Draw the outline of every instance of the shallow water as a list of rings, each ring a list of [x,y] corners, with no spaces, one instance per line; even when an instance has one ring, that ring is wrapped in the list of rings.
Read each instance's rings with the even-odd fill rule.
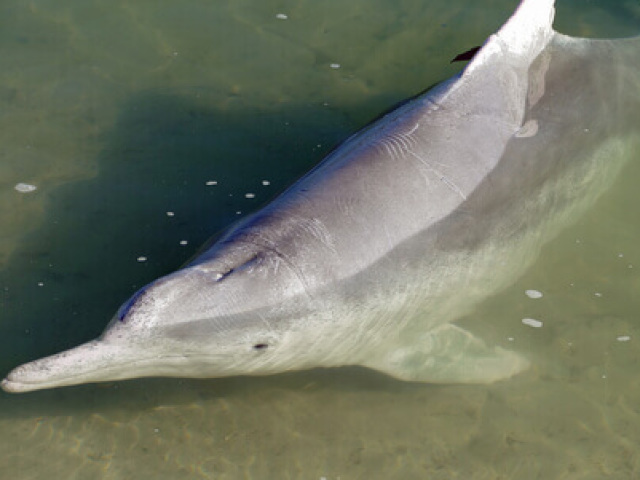
[[[121,302],[138,287],[182,265],[209,236],[268,200],[316,163],[330,149],[384,109],[461,69],[448,60],[478,43],[502,24],[518,2],[512,0],[292,1],[263,0],[152,2],[31,0],[0,5],[0,202],[0,370],[3,374],[20,363],[76,345],[98,335]],[[516,378],[490,386],[437,386],[402,383],[359,367],[301,372],[268,377],[204,380],[148,379],[14,395],[0,393],[0,478],[171,479],[357,479],[633,478],[640,475],[640,380],[636,372],[639,360],[640,222],[636,211],[640,162],[634,162],[586,215],[546,246],[538,262],[511,287],[485,302],[464,323],[487,338],[536,358],[534,368]],[[578,36],[624,36],[640,32],[640,8],[636,1],[558,1],[557,30]],[[13,189],[20,182],[38,187],[24,194]],[[541,292],[541,298],[529,298],[527,289]]]

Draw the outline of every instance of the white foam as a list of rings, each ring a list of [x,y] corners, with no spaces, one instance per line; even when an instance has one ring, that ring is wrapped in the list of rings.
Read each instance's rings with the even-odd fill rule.
[[[530,290],[526,290],[525,293],[529,298],[534,299],[538,299],[543,297],[543,295],[540,291],[531,289]]]

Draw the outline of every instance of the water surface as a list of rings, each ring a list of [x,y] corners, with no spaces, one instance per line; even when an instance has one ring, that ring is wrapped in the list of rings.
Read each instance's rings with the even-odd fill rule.
[[[263,204],[318,162],[326,152],[385,109],[460,70],[448,60],[479,43],[502,24],[518,3],[513,0],[352,0],[138,1],[5,1],[0,7],[0,310],[0,372],[98,336],[120,303],[140,286],[180,266],[211,235]],[[539,261],[512,286],[486,302],[461,323],[493,341],[536,358],[534,368],[516,378],[490,386],[437,386],[402,383],[359,367],[293,373],[269,377],[204,380],[150,379],[77,387],[19,395],[0,394],[0,477],[22,479],[366,479],[631,478],[640,475],[640,390],[639,364],[640,260],[637,180],[640,176],[640,161],[628,165],[614,187],[582,218],[545,247]],[[640,32],[640,8],[634,0],[558,1],[557,30],[587,36],[624,36]],[[21,182],[38,188],[23,194],[13,188]],[[543,323],[540,329],[521,323],[526,317]],[[541,292],[542,298],[527,297],[526,290]]]

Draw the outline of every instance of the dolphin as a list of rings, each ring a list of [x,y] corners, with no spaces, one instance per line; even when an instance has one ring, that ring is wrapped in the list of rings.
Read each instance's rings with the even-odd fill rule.
[[[268,205],[240,221],[183,268],[143,287],[122,305],[99,338],[72,349],[16,367],[1,383],[3,390],[15,392],[147,376],[208,377],[267,374],[318,367],[365,366],[405,381],[487,383],[511,377],[527,368],[530,361],[518,353],[487,344],[453,323],[484,299],[511,284],[536,257],[542,244],[588,207],[610,185],[625,161],[637,154],[640,125],[639,40],[593,40],[572,38],[553,31],[554,0],[523,0],[511,18],[486,41],[461,73],[392,111],[344,142],[316,167]]]

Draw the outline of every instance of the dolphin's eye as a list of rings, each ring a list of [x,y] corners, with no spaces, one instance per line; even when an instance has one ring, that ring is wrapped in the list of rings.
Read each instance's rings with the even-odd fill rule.
[[[254,350],[264,350],[268,348],[268,344],[264,343],[257,343],[259,344],[255,344],[253,347]]]

